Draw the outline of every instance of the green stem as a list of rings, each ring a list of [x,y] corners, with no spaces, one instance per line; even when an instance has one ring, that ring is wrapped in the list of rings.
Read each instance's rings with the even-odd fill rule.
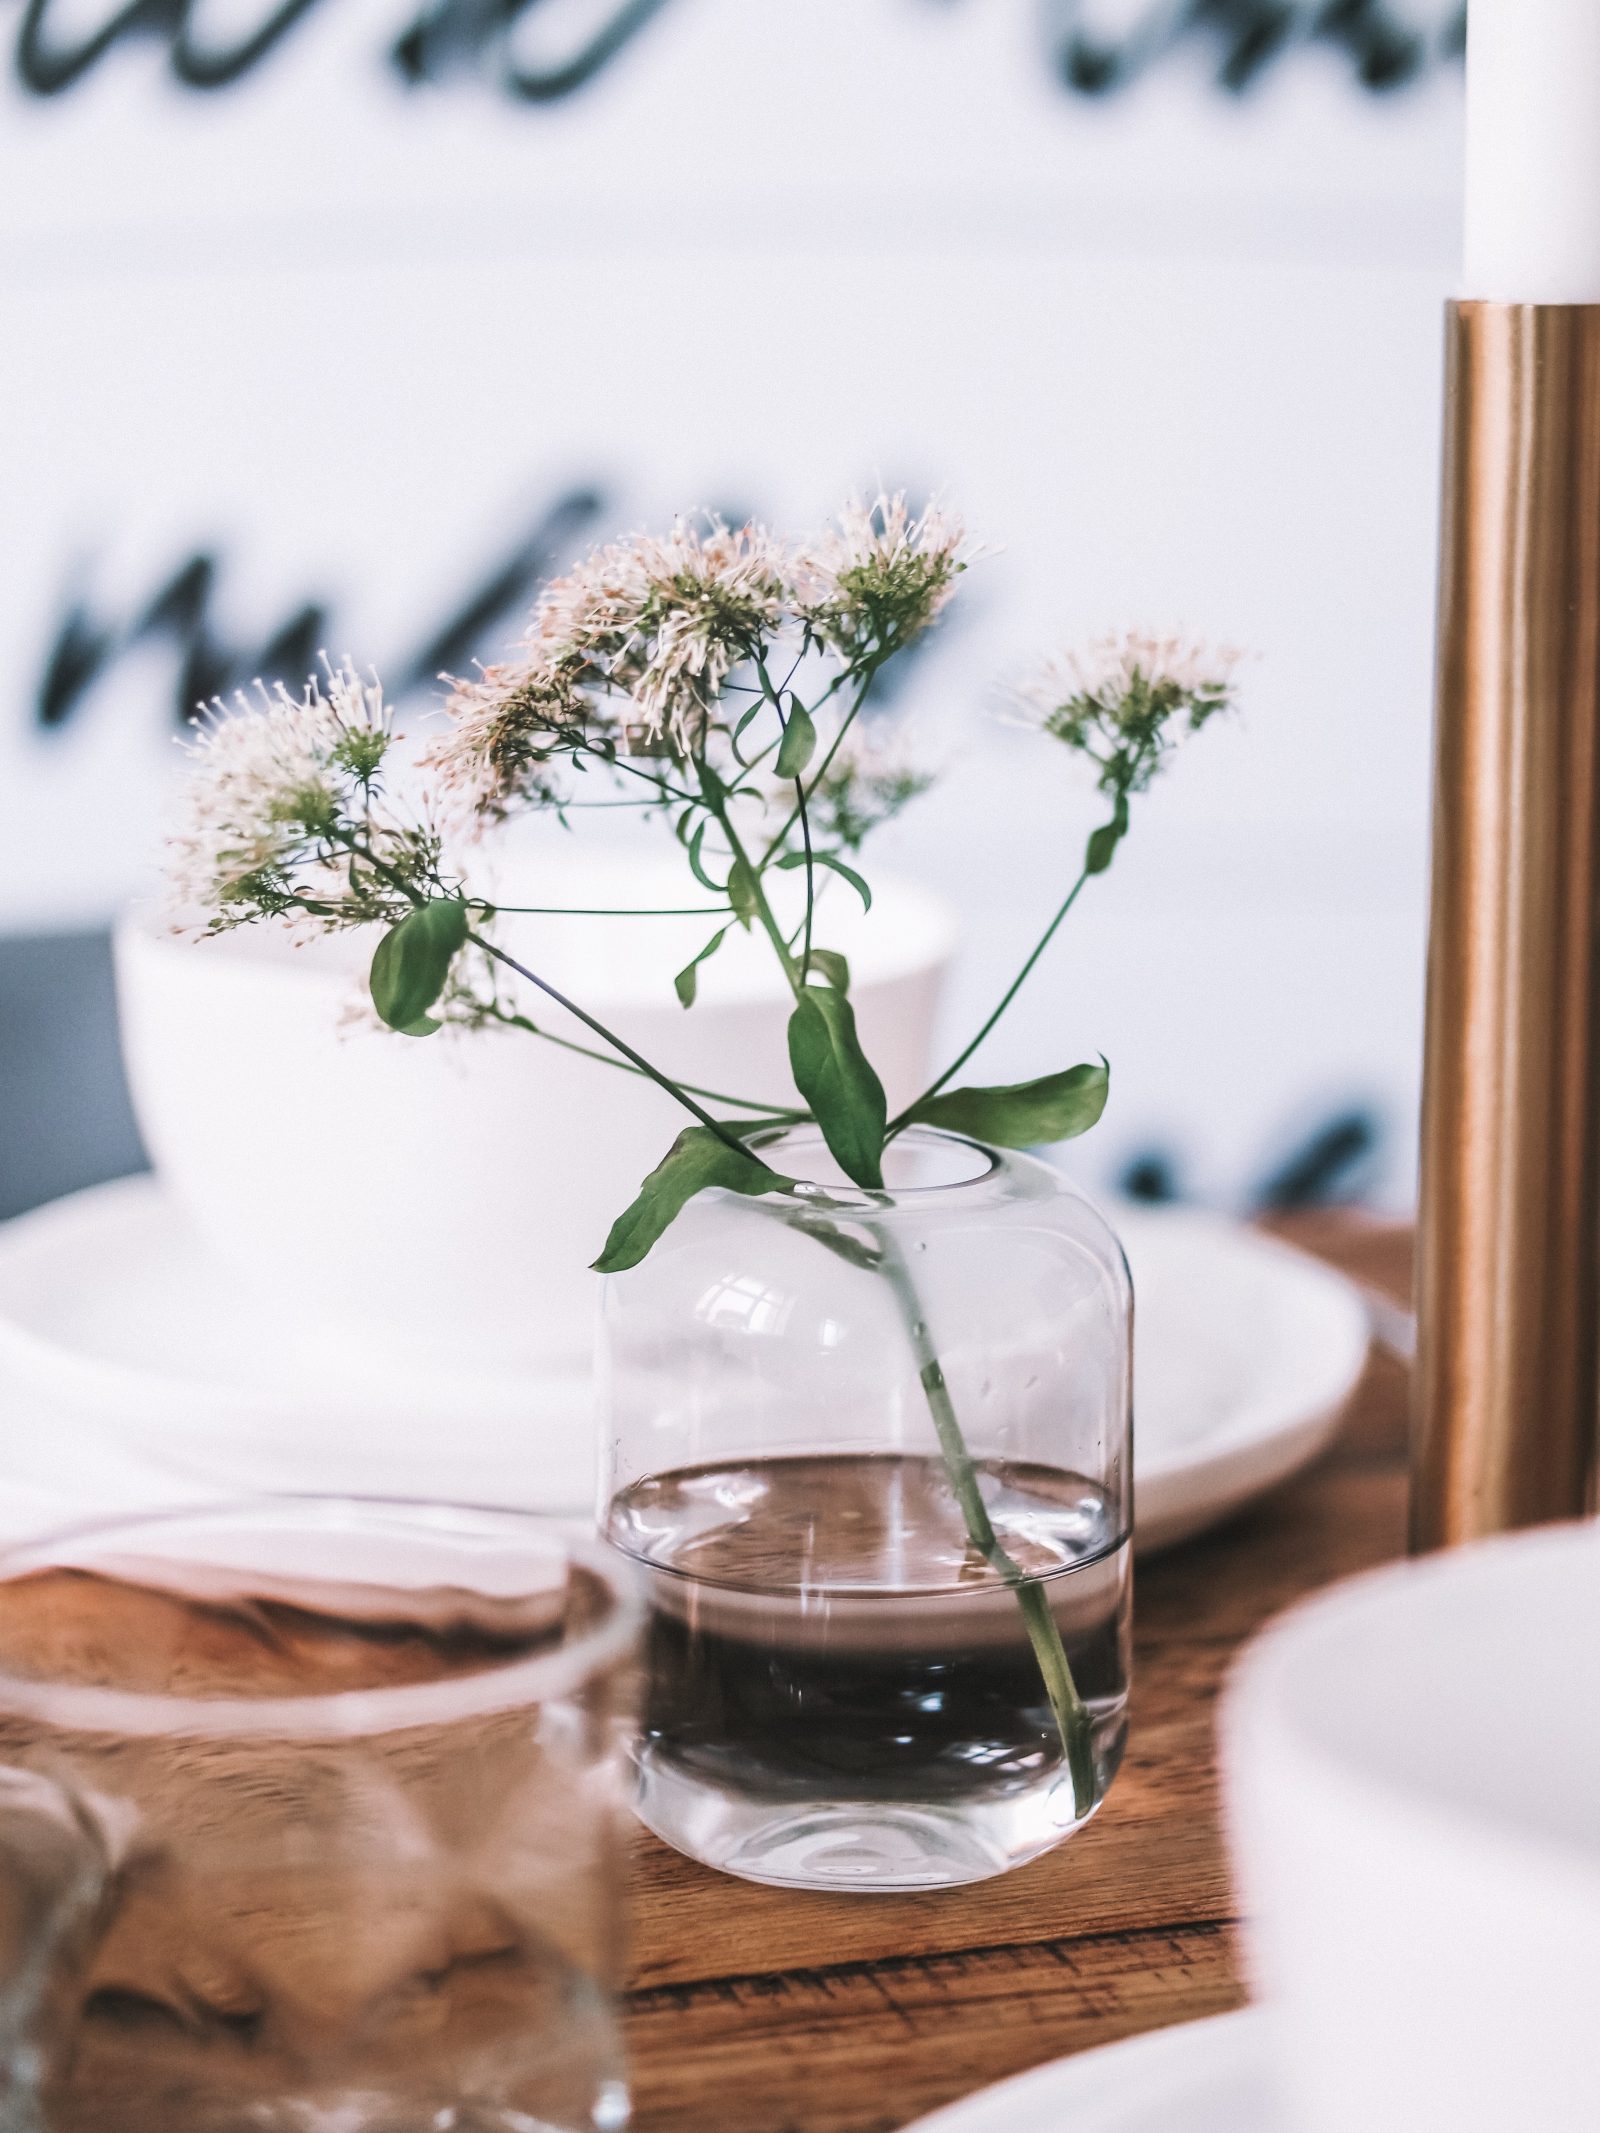
[[[803,942],[799,965],[801,987],[808,983],[813,940],[815,901],[815,864],[803,771],[795,777],[795,808],[802,834],[804,855],[805,899],[803,923]],[[758,656],[756,664],[762,687],[777,715],[781,729],[786,733],[787,727],[780,695],[771,682],[764,659]]]
[[[1072,1783],[1075,1815],[1080,1821],[1095,1804],[1095,1775],[1090,1715],[1076,1687],[1046,1591],[1040,1581],[1023,1570],[1000,1542],[981,1494],[978,1471],[961,1428],[910,1271],[887,1225],[868,1224],[882,1248],[881,1270],[896,1297],[907,1330],[946,1469],[972,1544],[1015,1594],[1055,1720]]]
[[[685,1109],[726,1146],[759,1162],[738,1136],[732,1132],[689,1093],[598,1020],[555,987],[477,931],[468,930],[466,938],[481,951],[513,971],[565,1009]]]
[[[683,1107],[726,1146],[757,1161],[745,1144],[683,1087],[676,1083],[624,1040],[546,980],[477,931],[469,929],[465,938],[489,957],[515,972],[566,1010],[644,1076]],[[364,860],[419,907],[429,900],[351,834],[337,832],[337,841]]]
[[[706,776],[704,766],[700,766],[701,783],[706,805],[718,823],[734,860],[744,867],[755,899],[757,916],[774,949],[792,991],[798,999],[802,990],[797,966],[771,908],[762,882],[761,871],[751,860],[734,826],[720,787],[714,776]]]
[[[990,1015],[964,1049],[910,1105],[889,1122],[885,1137],[893,1137],[909,1123],[913,1112],[941,1091],[968,1062],[990,1035],[1045,952],[1090,877],[1087,867],[1079,875],[1015,977]]]
[[[652,916],[726,916],[727,907],[648,907],[637,909],[618,907],[552,907],[516,906],[469,899],[473,908],[482,910],[490,918],[498,912],[513,915],[574,915],[615,917]]]
[[[803,799],[808,802],[814,797],[863,705],[879,666],[883,663],[882,657],[873,659],[862,672],[858,691],[821,762],[806,784]],[[769,841],[760,861],[763,870],[781,850],[801,817],[798,804],[789,814],[778,831]],[[817,709],[832,695],[842,677],[837,678],[817,701]]]
[[[803,780],[798,777],[795,781],[797,797],[796,805],[803,839],[804,856],[805,902],[800,972],[802,986],[808,981],[812,949],[816,891],[814,854]]]
[[[630,775],[653,786],[663,798],[693,804],[693,795],[680,789],[665,778],[640,769],[637,764],[616,753],[599,757],[612,771]]]
[[[630,1075],[641,1076],[641,1069],[624,1059],[554,1034],[526,1017],[490,1001],[483,1005],[493,1020],[509,1028],[515,1028],[576,1055]],[[687,1083],[678,1083],[679,1088],[706,1101],[725,1104],[778,1124],[803,1122],[809,1119],[809,1113],[792,1107],[780,1107]]]

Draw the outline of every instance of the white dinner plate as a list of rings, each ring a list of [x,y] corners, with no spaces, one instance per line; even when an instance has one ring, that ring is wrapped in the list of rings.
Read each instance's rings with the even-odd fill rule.
[[[509,1371],[428,1371],[390,1360],[370,1337],[299,1323],[261,1304],[233,1272],[205,1255],[155,1178],[141,1176],[89,1189],[0,1226],[0,1402],[28,1418],[23,1446],[14,1420],[6,1464],[78,1465],[81,1424],[110,1439],[118,1451],[190,1471],[223,1469],[232,1486],[284,1487],[287,1478],[331,1491],[452,1494],[459,1499],[581,1513],[593,1503],[594,1433],[587,1373],[537,1378]],[[1304,1466],[1329,1438],[1365,1360],[1368,1324],[1358,1293],[1328,1268],[1234,1222],[1195,1211],[1125,1209],[1116,1214],[1136,1283],[1136,1505],[1138,1540],[1147,1552],[1203,1529]]]
[[[1256,2009],[1244,2011],[1156,2031],[1051,2063],[973,2095],[916,2123],[907,2133],[1287,2133],[1268,2069],[1264,2018]]]

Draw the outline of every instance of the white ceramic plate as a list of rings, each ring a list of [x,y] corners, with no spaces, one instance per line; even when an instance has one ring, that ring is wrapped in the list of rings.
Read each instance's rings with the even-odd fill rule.
[[[137,1176],[80,1192],[0,1226],[0,1403],[24,1413],[25,1445],[14,1421],[4,1460],[58,1491],[81,1460],[81,1425],[88,1424],[115,1457],[184,1473],[214,1473],[234,1488],[304,1486],[335,1493],[414,1495],[571,1513],[593,1510],[593,1435],[587,1374],[539,1379],[487,1370],[430,1372],[389,1356],[371,1332],[344,1335],[262,1304],[232,1268],[206,1255],[154,1178]]]
[[[451,1494],[459,1499],[581,1513],[592,1503],[594,1444],[586,1375],[536,1377],[504,1370],[430,1372],[389,1356],[370,1334],[332,1332],[263,1305],[231,1269],[206,1256],[155,1179],[141,1176],[82,1192],[0,1227],[0,1401],[28,1403],[36,1453],[52,1432],[76,1462],[75,1424],[88,1424],[124,1451],[171,1460],[176,1468],[225,1466],[232,1485],[282,1486],[288,1472],[327,1490]],[[1136,1493],[1139,1543],[1149,1551],[1212,1524],[1302,1466],[1330,1436],[1365,1358],[1368,1324],[1357,1292],[1323,1266],[1230,1221],[1191,1211],[1122,1210],[1117,1216],[1136,1282]]]
[[[1309,1463],[1330,1442],[1366,1362],[1370,1333],[1369,1315],[1355,1286],[1324,1264],[1237,1222],[1198,1210],[1123,1207],[1111,1211],[1130,1264],[1135,1290],[1135,1511],[1138,1543],[1146,1554],[1197,1533],[1270,1490]]]
[[[1284,2119],[1275,2104],[1268,2070],[1263,2017],[1255,2010],[1246,2011],[1157,2031],[1052,2063],[988,2089],[917,2122],[907,2133],[1285,2133]]]

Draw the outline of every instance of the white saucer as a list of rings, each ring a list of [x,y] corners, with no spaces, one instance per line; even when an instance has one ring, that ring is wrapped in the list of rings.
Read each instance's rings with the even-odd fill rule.
[[[1267,2066],[1264,2016],[1253,2009],[1160,2030],[1048,2064],[988,2089],[917,2122],[907,2133],[1287,2133]]]
[[[1110,1210],[1130,1264],[1135,1290],[1135,1511],[1137,1540],[1146,1554],[1196,1534],[1269,1491],[1309,1463],[1331,1441],[1365,1365],[1370,1336],[1369,1313],[1354,1285],[1320,1261],[1226,1217],[1186,1208],[1123,1207]]]
[[[436,1495],[580,1514],[593,1504],[594,1434],[588,1373],[426,1371],[392,1362],[368,1338],[300,1324],[256,1302],[236,1276],[205,1255],[154,1178],[139,1177],[93,1188],[0,1226],[0,1401],[34,1408],[33,1449],[80,1460],[69,1425],[86,1423],[121,1450],[192,1472],[222,1472],[228,1485]],[[1331,1435],[1365,1358],[1368,1324],[1357,1292],[1323,1265],[1234,1223],[1190,1210],[1117,1212],[1136,1285],[1136,1506],[1140,1546],[1157,1549],[1213,1523],[1305,1464]]]
[[[75,1424],[87,1424],[115,1457],[150,1470],[212,1478],[233,1489],[304,1487],[332,1493],[426,1496],[567,1514],[593,1512],[593,1433],[588,1372],[536,1379],[525,1374],[430,1372],[391,1363],[371,1341],[293,1320],[256,1302],[236,1274],[206,1255],[154,1178],[141,1176],[90,1188],[0,1226],[0,1402],[26,1415],[9,1429],[5,1462],[58,1493],[72,1480],[62,1463],[84,1462]]]

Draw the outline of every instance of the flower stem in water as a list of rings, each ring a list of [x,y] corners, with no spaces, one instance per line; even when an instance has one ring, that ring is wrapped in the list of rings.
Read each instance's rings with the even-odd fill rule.
[[[935,1425],[945,1466],[972,1544],[1015,1593],[1055,1719],[1072,1782],[1075,1814],[1081,1820],[1094,1805],[1095,1781],[1089,1713],[1077,1689],[1047,1595],[1041,1581],[1025,1572],[999,1541],[980,1490],[977,1469],[966,1442],[908,1266],[887,1226],[871,1225],[882,1251],[881,1269],[899,1303],[919,1369],[919,1377]]]

